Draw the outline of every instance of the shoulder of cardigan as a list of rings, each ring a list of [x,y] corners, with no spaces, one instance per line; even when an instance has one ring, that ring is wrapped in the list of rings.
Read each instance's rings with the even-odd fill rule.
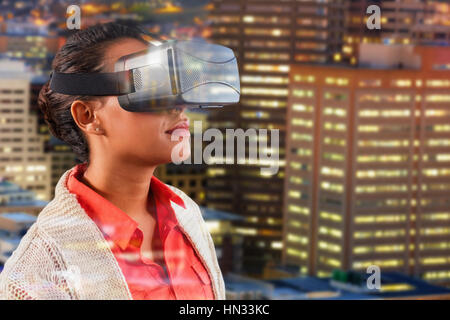
[[[72,168],[62,175],[55,188],[55,198],[39,213],[36,223],[40,231],[46,238],[50,238],[56,245],[65,263],[62,267],[67,269],[75,267],[79,269],[82,282],[79,287],[83,288],[76,294],[81,299],[133,299],[120,268],[109,246],[98,227],[88,216],[78,202],[76,195],[69,192],[66,183]]]
[[[58,243],[61,253],[68,264],[80,267],[81,273],[95,280],[83,284],[83,288],[87,288],[86,292],[81,296],[87,299],[92,298],[99,299],[97,293],[102,292],[109,292],[107,298],[112,299],[131,299],[131,295],[119,266],[102,234],[96,225],[88,216],[78,202],[75,195],[69,192],[66,185],[67,179],[72,168],[64,173],[58,182],[55,191],[55,197],[42,211],[38,217],[37,223],[40,229]],[[172,186],[167,185],[178,195],[182,198],[186,205],[186,209],[171,201],[173,209],[181,227],[205,263],[212,278],[216,295],[219,299],[224,295],[219,278],[221,274],[217,261],[217,257],[213,256],[214,249],[208,241],[206,228],[202,219],[200,210],[197,204],[182,191]],[[93,265],[94,262],[106,264],[110,270],[109,274],[105,274],[106,269],[100,281],[97,275],[100,265]],[[91,245],[93,240],[96,245]],[[106,276],[109,281],[105,281]]]

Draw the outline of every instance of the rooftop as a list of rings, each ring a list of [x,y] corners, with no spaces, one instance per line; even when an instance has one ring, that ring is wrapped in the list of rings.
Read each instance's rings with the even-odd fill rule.
[[[297,291],[298,295],[296,298],[301,299],[329,299],[336,300],[359,299],[380,299],[418,297],[441,295],[450,296],[450,289],[443,287],[434,285],[419,279],[396,272],[384,272],[381,276],[381,290],[354,292],[350,291],[333,286],[330,282],[331,278],[321,278],[305,276],[290,278],[270,280],[268,282],[274,284],[274,289],[273,298],[281,298],[286,291],[286,288]]]
[[[38,207],[42,207],[44,206],[49,202],[36,199],[35,194],[31,191],[23,189],[18,185],[11,182],[3,179],[0,176],[0,207],[25,207],[29,206]]]
[[[232,274],[227,274],[224,278],[227,290],[236,292],[257,292],[262,293],[265,298],[271,300],[301,300],[308,299],[339,300],[384,299],[407,298],[421,298],[441,296],[450,299],[450,289],[428,283],[420,279],[412,277],[396,272],[384,272],[381,276],[381,289],[372,291],[366,288],[360,287],[362,290],[352,290],[343,286],[337,287],[331,283],[332,278],[321,278],[310,276],[294,276],[290,278],[285,278],[266,280],[260,280]],[[369,276],[366,274],[361,274],[364,279]]]

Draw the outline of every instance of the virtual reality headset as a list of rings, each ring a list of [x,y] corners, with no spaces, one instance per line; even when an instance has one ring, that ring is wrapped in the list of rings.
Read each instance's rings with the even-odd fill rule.
[[[238,67],[236,57],[230,48],[197,40],[186,41],[174,40],[168,40],[156,46],[151,46],[146,50],[122,57],[116,62],[114,72],[106,73],[67,73],[51,72],[50,89],[55,92],[70,95],[103,96],[117,95],[120,106],[124,109],[133,112],[150,112],[173,108],[178,106],[197,107],[218,107],[239,102],[240,96],[240,84]]]

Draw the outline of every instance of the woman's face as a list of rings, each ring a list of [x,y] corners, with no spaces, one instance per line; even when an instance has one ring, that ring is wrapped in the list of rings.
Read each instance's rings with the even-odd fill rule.
[[[116,96],[101,98],[102,104],[95,111],[101,124],[103,144],[106,149],[107,155],[119,160],[131,162],[141,165],[154,165],[185,160],[190,154],[189,120],[185,114],[185,107],[156,113],[142,113],[126,111],[120,107]],[[141,51],[147,48],[146,44],[134,39],[122,39],[113,44],[107,49],[105,59],[105,69],[108,73],[113,71],[115,62],[122,56]],[[184,128],[174,130],[178,125]]]

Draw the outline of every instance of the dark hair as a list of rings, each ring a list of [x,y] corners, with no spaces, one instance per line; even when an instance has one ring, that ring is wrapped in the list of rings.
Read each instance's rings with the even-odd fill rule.
[[[83,30],[78,31],[71,35],[63,46],[57,53],[52,64],[52,69],[57,72],[70,73],[94,73],[101,72],[104,67],[103,58],[108,44],[122,38],[133,38],[138,40],[145,41],[142,37],[142,31],[136,26],[121,24],[114,22],[103,24],[98,24]],[[51,133],[57,138],[65,142],[71,146],[79,161],[85,162],[89,162],[89,149],[87,141],[84,135],[75,122],[71,114],[71,104],[76,100],[88,101],[97,99],[96,97],[84,96],[73,96],[53,92],[49,87],[50,79],[40,90],[38,101],[38,105],[44,116],[45,121],[49,127]]]

